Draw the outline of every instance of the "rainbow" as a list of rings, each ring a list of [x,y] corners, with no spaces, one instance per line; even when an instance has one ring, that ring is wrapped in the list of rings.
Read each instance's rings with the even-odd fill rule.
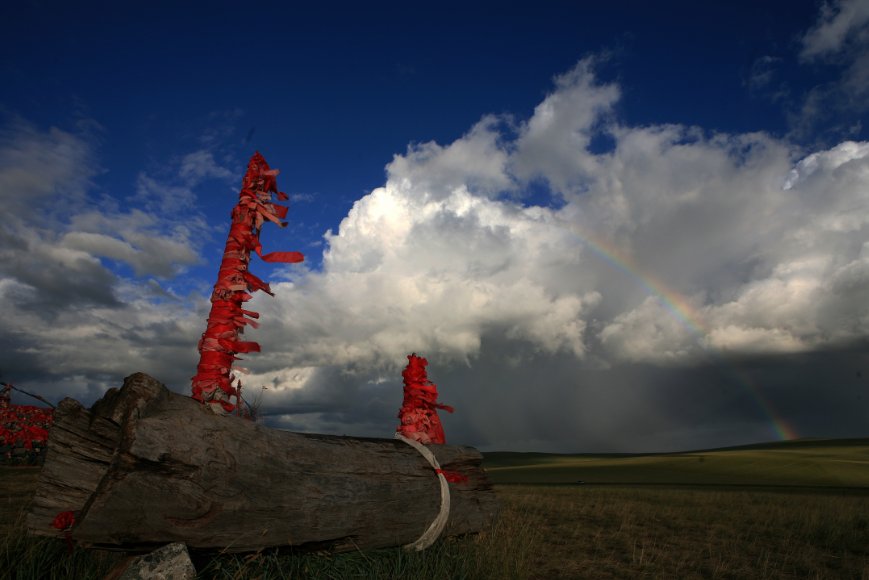
[[[792,440],[799,437],[797,431],[774,410],[750,376],[728,364],[724,355],[719,349],[711,348],[706,340],[709,330],[700,311],[684,296],[671,288],[657,277],[645,271],[635,263],[633,259],[613,244],[601,238],[573,231],[574,236],[598,258],[635,281],[650,295],[656,298],[663,307],[685,328],[690,332],[712,362],[720,368],[725,369],[734,380],[739,385],[750,395],[769,422],[773,436],[779,440]]]

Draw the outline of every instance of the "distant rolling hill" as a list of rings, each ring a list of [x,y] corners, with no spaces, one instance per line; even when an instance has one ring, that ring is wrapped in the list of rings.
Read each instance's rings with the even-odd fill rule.
[[[869,489],[869,438],[829,440],[799,440],[676,453],[648,454],[563,454],[496,452],[484,453],[484,466],[494,484],[575,484],[580,482],[588,484],[645,484],[827,487]]]

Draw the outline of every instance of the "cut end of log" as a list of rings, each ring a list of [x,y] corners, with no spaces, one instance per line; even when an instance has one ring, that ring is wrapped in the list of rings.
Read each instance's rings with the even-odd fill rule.
[[[79,520],[91,497],[96,493],[117,456],[125,429],[135,424],[135,416],[150,403],[166,397],[169,392],[165,386],[144,373],[136,373],[126,378],[122,389],[112,388],[88,410],[74,399],[64,398],[56,409],[54,423],[50,431],[46,461],[43,467],[27,523],[30,533],[37,535],[58,535],[51,525],[58,512],[72,511]]]

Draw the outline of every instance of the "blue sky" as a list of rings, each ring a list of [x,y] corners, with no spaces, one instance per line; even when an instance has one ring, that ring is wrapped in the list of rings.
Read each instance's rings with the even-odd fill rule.
[[[866,397],[869,269],[869,126],[869,8],[864,0],[828,2],[541,2],[507,8],[501,3],[296,7],[276,3],[245,12],[233,3],[94,3],[26,2],[0,7],[0,199],[4,225],[0,297],[9,316],[0,367],[1,377],[52,397],[72,396],[90,402],[131,372],[147,371],[183,393],[188,385],[232,206],[248,159],[255,149],[282,171],[277,183],[292,197],[288,229],[263,228],[264,250],[301,250],[308,260],[300,267],[255,266],[256,273],[275,283],[276,299],[255,301],[264,325],[246,336],[263,344],[263,353],[247,357],[248,385],[269,385],[263,400],[272,425],[301,430],[389,436],[400,401],[400,368],[412,350],[430,357],[432,377],[458,413],[445,419],[448,439],[491,448],[550,450],[651,450],[734,444],[790,436],[865,436],[869,409]]]

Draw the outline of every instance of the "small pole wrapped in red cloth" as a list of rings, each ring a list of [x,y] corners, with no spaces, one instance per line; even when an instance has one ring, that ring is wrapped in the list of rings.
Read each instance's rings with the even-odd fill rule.
[[[445,434],[436,410],[443,409],[450,413],[454,411],[453,407],[437,403],[437,385],[428,380],[426,369],[428,360],[413,353],[408,357],[408,364],[402,373],[404,384],[404,396],[403,403],[398,415],[400,423],[396,431],[396,438],[412,440],[424,445],[433,444],[445,444]],[[436,473],[450,483],[463,483],[468,481],[468,477],[458,472],[442,470],[434,463]],[[410,443],[413,447],[417,444]]]
[[[288,200],[285,193],[278,191],[276,181],[278,169],[271,169],[261,154],[257,151],[250,160],[244,177],[238,203],[232,211],[232,221],[217,279],[211,298],[212,305],[206,327],[198,346],[200,357],[197,373],[192,379],[192,397],[208,405],[217,412],[229,413],[236,409],[240,401],[239,380],[232,372],[232,365],[239,353],[260,352],[259,343],[240,341],[245,325],[257,326],[258,313],[243,309],[242,304],[250,299],[252,291],[261,290],[272,295],[269,285],[247,271],[252,249],[266,262],[294,263],[303,261],[303,254],[296,252],[274,252],[264,255],[259,240],[260,229],[267,219],[283,227],[288,224],[281,221],[287,214],[287,207],[272,202],[272,193],[280,200]]]
[[[404,396],[403,403],[398,415],[400,422],[397,432],[408,438],[415,440],[423,444],[445,444],[444,432],[436,409],[442,409],[452,413],[452,407],[438,403],[437,385],[428,380],[425,367],[429,364],[426,358],[420,357],[414,353],[407,356],[409,363],[402,373],[404,384]]]

